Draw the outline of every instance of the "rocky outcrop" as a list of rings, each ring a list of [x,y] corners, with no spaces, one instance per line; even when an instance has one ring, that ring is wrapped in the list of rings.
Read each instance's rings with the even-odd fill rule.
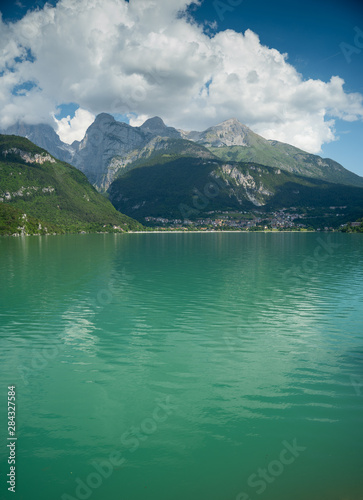
[[[15,154],[21,157],[21,159],[25,161],[27,163],[32,163],[43,164],[46,162],[55,163],[56,161],[53,157],[48,154],[32,154],[28,152],[20,150],[21,149],[15,148],[10,148],[9,150],[5,150],[1,153],[6,157],[10,154]]]
[[[73,158],[75,152],[73,147],[62,142],[56,132],[51,126],[46,124],[30,125],[19,123],[11,126],[0,132],[7,135],[15,135],[27,138],[35,144],[49,152],[53,156],[61,160],[72,164]]]
[[[268,170],[253,166],[248,167],[253,171],[254,177],[250,171],[243,172],[234,165],[226,164],[221,167],[224,181],[233,194],[243,204],[243,198],[246,198],[256,206],[261,206],[265,205],[270,197],[274,195],[274,194],[271,190],[267,189],[259,179],[259,176],[263,171],[264,175],[268,175]],[[213,176],[217,176],[216,172]]]
[[[18,197],[27,197],[31,196],[40,190],[44,194],[50,194],[54,192],[55,188],[51,186],[41,188],[37,186],[27,186],[25,187],[23,186],[16,191],[12,192],[7,191],[3,193],[0,192],[0,202],[5,202],[10,201]]]

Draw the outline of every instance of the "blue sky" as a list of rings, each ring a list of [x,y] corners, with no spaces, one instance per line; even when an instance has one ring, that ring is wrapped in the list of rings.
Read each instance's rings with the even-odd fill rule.
[[[262,43],[289,54],[289,62],[306,78],[320,79],[326,82],[333,75],[338,75],[346,81],[346,91],[363,93],[363,50],[358,53],[361,47],[356,47],[354,39],[356,35],[355,26],[363,30],[363,2],[358,0],[332,0],[328,2],[320,0],[306,0],[302,2],[294,2],[290,0],[259,1],[245,0],[239,3],[239,5],[230,11],[222,7],[217,10],[224,15],[219,16],[212,2],[206,2],[199,8],[190,10],[198,21],[218,21],[218,30],[233,29],[240,32],[249,28],[259,34]],[[363,176],[363,122],[348,123],[338,119],[335,126],[340,140],[323,145],[321,156],[330,157],[339,162],[349,169]],[[358,51],[350,53],[354,48]],[[363,45],[363,38],[359,41]],[[341,44],[345,44],[341,49]]]
[[[314,152],[321,146],[321,156],[331,157],[356,173],[363,175],[362,145],[363,141],[363,117],[358,99],[346,101],[346,95],[363,94],[363,3],[354,0],[338,1],[307,0],[302,3],[280,0],[269,1],[237,0],[204,0],[200,6],[190,5],[188,9],[189,21],[179,27],[180,51],[175,46],[170,54],[160,49],[153,60],[154,68],[143,74],[132,58],[140,65],[147,64],[140,53],[133,53],[126,67],[121,48],[112,53],[104,51],[100,56],[109,65],[113,55],[120,58],[108,74],[101,62],[99,76],[94,74],[95,58],[104,46],[107,32],[121,33],[114,20],[113,9],[117,7],[122,21],[121,0],[107,0],[110,14],[104,21],[104,32],[95,43],[89,68],[80,70],[85,56],[72,60],[70,49],[64,46],[65,32],[58,40],[49,34],[49,10],[42,12],[45,2],[21,0],[1,4],[3,22],[2,29],[19,25],[19,29],[4,34],[24,40],[20,19],[29,19],[26,27],[31,34],[27,56],[18,56],[12,66],[8,61],[0,74],[5,75],[8,68],[12,75],[19,77],[11,89],[11,96],[18,99],[7,109],[24,108],[25,99],[35,102],[24,117],[29,122],[43,119],[53,113],[59,121],[57,130],[66,137],[81,133],[98,112],[107,111],[136,125],[155,113],[162,116],[168,125],[200,129],[228,118],[235,112],[237,118],[267,138],[276,138]],[[138,34],[132,42],[137,43],[152,32],[166,33],[176,16],[170,8],[170,4],[183,5],[183,0],[157,0],[154,18],[138,13]],[[262,76],[261,61],[257,61],[259,54],[271,68],[271,82],[287,79],[297,80],[296,88],[288,88],[285,83],[271,92],[270,101],[268,84],[258,87],[260,108],[254,111],[255,103],[248,104],[254,87],[248,88],[238,67],[246,65],[249,82]],[[83,19],[81,9],[87,10],[87,0],[76,0],[73,13],[57,5],[59,32],[69,12],[69,25],[79,15],[79,23],[73,31],[86,31],[93,18]],[[217,60],[220,54],[219,66],[229,77],[224,81],[218,81],[218,74],[213,74],[213,57]],[[49,76],[51,60],[46,48],[40,46],[40,38],[53,48],[54,80]],[[275,49],[280,54],[288,53],[287,66],[269,49]],[[37,22],[33,22],[28,11],[37,8],[40,13]],[[338,76],[346,82],[339,89],[339,83],[328,84],[333,76]],[[211,40],[217,35],[210,47],[204,48],[203,31]],[[256,51],[256,67],[248,55],[248,51]],[[192,20],[205,29],[188,29]],[[119,42],[119,48],[125,45],[129,31]],[[160,63],[167,75],[155,72]],[[82,47],[74,43],[74,53],[81,52]],[[267,107],[277,99],[275,108],[267,112]],[[234,34],[242,34],[242,38],[233,43]],[[293,96],[284,104],[284,92]],[[250,30],[259,37],[246,36],[246,30]],[[170,33],[169,46],[173,46],[174,34]],[[35,33],[34,25],[43,27],[40,33]],[[297,116],[300,111],[302,115],[307,114],[300,123]],[[264,108],[269,117],[265,124],[263,113]],[[22,116],[19,110],[8,118]],[[125,104],[124,95],[134,97]],[[203,81],[197,96],[194,90]],[[184,63],[185,78],[180,72]],[[246,100],[240,104],[238,94]],[[58,79],[64,80],[58,89]],[[34,110],[37,105],[39,110],[39,117]],[[281,123],[286,115],[286,127]],[[47,3],[56,7],[55,0]],[[336,123],[327,126],[330,119]],[[323,103],[319,106],[320,92]],[[321,90],[320,80],[325,86]],[[305,84],[310,79],[311,86]]]

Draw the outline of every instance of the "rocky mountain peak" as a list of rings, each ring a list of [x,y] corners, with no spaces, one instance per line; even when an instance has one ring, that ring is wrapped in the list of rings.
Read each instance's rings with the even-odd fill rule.
[[[230,118],[232,119],[228,119],[222,122],[220,125],[221,127],[222,125],[229,126],[236,125],[243,126],[241,122],[236,118]]]
[[[86,132],[86,136],[87,135],[93,130],[103,130],[101,131],[108,129],[116,124],[122,123],[120,122],[116,122],[116,121],[113,116],[107,113],[101,113],[96,116],[95,120],[88,128]]]
[[[140,129],[143,133],[150,134],[154,137],[158,136],[165,137],[176,138],[180,138],[181,134],[175,128],[166,126],[163,120],[160,117],[156,116],[149,119],[144,122]]]
[[[253,134],[251,130],[240,122],[235,118],[231,118],[215,126],[213,126],[202,132],[196,140],[208,147],[240,146],[248,146],[249,144],[250,135]]]
[[[97,115],[95,119],[94,124],[107,123],[112,123],[116,121],[113,116],[107,113],[101,113]]]
[[[146,120],[140,128],[143,130],[147,130],[153,132],[167,128],[164,122],[160,117],[156,116],[147,120]]]
[[[219,124],[215,126],[211,127],[207,130],[222,130],[226,132],[227,134],[232,135],[244,135],[248,134],[253,133],[246,125],[242,124],[239,120],[235,118],[231,118],[231,119],[226,120]]]

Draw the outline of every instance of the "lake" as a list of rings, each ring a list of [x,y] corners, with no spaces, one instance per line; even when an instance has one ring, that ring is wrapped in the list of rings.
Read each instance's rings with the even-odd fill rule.
[[[1,312],[0,335],[1,396],[0,401],[0,498],[12,498],[4,475],[8,473],[7,386],[16,386],[16,499],[21,500],[255,500],[362,500],[363,492],[363,236],[358,234],[322,233],[191,233],[179,234],[74,235],[0,239]]]

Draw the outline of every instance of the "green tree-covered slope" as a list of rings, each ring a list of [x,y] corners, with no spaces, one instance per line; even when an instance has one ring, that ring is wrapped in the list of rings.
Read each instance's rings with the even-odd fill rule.
[[[89,183],[85,175],[75,168],[54,158],[41,148],[37,147],[26,138],[16,136],[0,135],[0,234],[11,234],[18,233],[37,234],[88,231],[133,230],[141,228],[139,223],[116,211],[110,202],[96,191],[94,187]]]
[[[226,163],[220,160],[182,157],[166,163],[164,157],[157,164],[154,157],[151,163],[133,169],[114,181],[109,188],[110,199],[116,208],[132,217],[141,220],[146,216],[180,218],[200,217],[210,211],[263,209],[270,210],[286,207],[328,207],[334,205],[345,205],[353,209],[363,210],[363,188],[332,183],[253,163],[231,162]]]

